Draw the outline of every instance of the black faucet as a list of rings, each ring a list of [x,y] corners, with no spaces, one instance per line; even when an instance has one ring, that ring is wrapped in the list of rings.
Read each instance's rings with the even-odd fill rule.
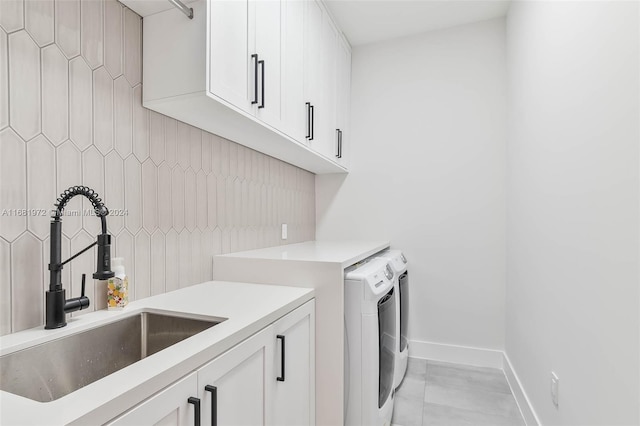
[[[57,200],[56,209],[53,211],[50,230],[50,287],[46,294],[46,318],[45,329],[54,329],[66,326],[66,314],[87,308],[90,304],[89,298],[85,296],[85,276],[83,276],[81,297],[66,299],[65,290],[62,286],[61,277],[61,272],[64,265],[90,249],[95,245],[98,245],[97,271],[92,275],[94,279],[103,280],[113,277],[115,273],[110,270],[110,251],[111,235],[107,233],[106,216],[110,213],[95,191],[85,186],[73,186],[63,192]],[[62,224],[61,220],[65,206],[75,195],[82,195],[89,199],[93,206],[96,216],[100,217],[102,226],[102,233],[97,236],[97,241],[88,246],[65,261],[61,262],[61,232]]]

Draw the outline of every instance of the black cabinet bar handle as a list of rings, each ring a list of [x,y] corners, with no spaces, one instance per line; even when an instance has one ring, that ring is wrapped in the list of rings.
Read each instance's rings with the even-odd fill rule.
[[[261,104],[257,107],[260,108],[264,108],[265,104],[265,60],[261,60],[257,62],[261,65],[261,99]]]
[[[308,101],[304,104],[306,105],[307,115],[307,133],[305,137],[308,139],[311,137],[311,112],[311,105]]]
[[[205,387],[205,391],[210,392],[212,397],[211,408],[211,426],[217,426],[217,387],[210,385],[206,385]]]
[[[254,99],[250,102],[253,104],[257,104],[258,102],[258,55],[256,54],[252,54],[251,57],[253,61],[254,59]]]
[[[194,425],[197,426],[201,426],[201,407],[200,398],[190,397],[188,399],[188,403],[194,405]]]
[[[314,116],[314,106],[312,105],[310,105],[311,120],[310,123],[310,135],[309,140],[314,140]]]
[[[343,138],[342,140],[343,131],[341,130],[339,130],[338,150],[338,158],[342,158],[342,144]]]
[[[281,376],[277,377],[277,381],[280,381],[284,382],[285,380],[285,336],[283,335],[277,335],[277,339],[281,340]]]
[[[336,152],[335,156],[336,158],[340,158],[340,129],[336,129]]]

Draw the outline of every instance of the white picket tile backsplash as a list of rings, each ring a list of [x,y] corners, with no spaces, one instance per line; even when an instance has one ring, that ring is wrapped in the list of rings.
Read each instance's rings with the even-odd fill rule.
[[[26,145],[11,128],[7,128],[0,132],[0,205],[3,209],[8,208],[23,208],[27,206],[26,177]],[[27,221],[26,215],[10,214],[1,216],[2,220],[0,230],[3,238],[10,242],[14,240],[26,229]]]
[[[139,299],[151,296],[150,271],[150,266],[151,262],[150,257],[150,238],[148,234],[144,229],[135,236],[135,266],[136,278],[135,299]]]
[[[61,51],[54,43],[42,49],[42,132],[53,145],[58,145],[68,139],[68,98],[69,94],[68,81],[68,61]]]
[[[10,104],[9,105],[10,123],[14,130],[25,140],[29,140],[40,132],[41,110],[40,60],[40,49],[26,31],[20,31],[8,35],[9,56],[9,78],[10,82],[9,91]]]
[[[196,177],[194,172],[190,168],[185,171],[185,187],[184,192],[185,190],[184,206],[185,204],[184,214],[185,220],[184,220],[186,229],[190,232],[193,232],[195,228],[196,218],[196,211],[197,207],[196,202]],[[188,208],[185,206],[191,206]]]
[[[0,98],[0,130],[8,126],[9,118],[9,102],[8,104],[9,97],[5,95],[8,91],[8,68],[4,65],[0,69],[0,93],[3,94]],[[0,63],[3,64],[7,64],[8,60],[8,49],[7,42],[8,40],[6,32],[0,28]]]
[[[55,199],[56,195],[55,178],[56,180],[55,149],[46,139],[43,135],[39,135],[27,143],[27,208],[35,210],[41,209]],[[40,214],[32,214],[27,217],[28,225],[28,229],[37,237],[42,240],[48,236],[49,232],[49,219],[48,215]]]
[[[24,16],[24,4],[23,0],[6,0],[0,1],[0,26],[7,32],[12,32],[23,28]]]
[[[105,67],[101,67],[93,72],[93,94],[94,136],[93,138],[94,144],[104,156],[113,149],[114,143],[113,95],[114,91],[113,87],[114,83],[112,78],[107,71]]]
[[[109,36],[105,37],[104,58],[104,66],[113,78],[116,78],[123,74],[123,14],[123,9],[118,2],[112,1],[106,1],[104,7],[104,22],[105,28],[109,29]]]
[[[104,47],[103,34],[103,23],[104,1],[81,1],[80,13],[81,27],[81,53],[84,58],[91,69],[95,69],[103,64],[103,51]]]
[[[165,265],[166,247],[164,234],[158,228],[151,237],[150,250],[151,250],[150,267],[150,286],[151,295],[157,295],[165,292]]]
[[[124,8],[124,73],[132,88],[141,82],[142,66],[142,41],[141,20],[139,16],[128,8]]]
[[[92,104],[93,100],[92,83],[92,72],[85,61],[80,55],[70,61],[69,68],[70,80],[69,101],[70,129],[70,138],[81,151],[87,148],[92,144]]]
[[[126,158],[132,151],[132,118],[133,96],[133,90],[124,76],[120,76],[114,82],[114,109],[115,131],[115,149],[122,158]]]
[[[0,239],[0,290],[3,296],[0,300],[0,335],[11,333],[11,318],[12,314],[11,303],[11,278],[10,273],[11,269],[10,260],[10,247],[9,243],[2,239]]]
[[[140,162],[144,162],[149,156],[149,117],[148,110],[142,106],[142,85],[137,85],[133,90],[133,151],[135,155]]]
[[[143,227],[149,232],[153,232],[158,226],[158,187],[157,189],[158,178],[157,173],[158,169],[151,159],[147,159],[142,166],[142,199]]]
[[[159,166],[164,160],[165,146],[164,121],[162,115],[154,111],[149,111],[149,150],[150,156],[155,165]],[[203,151],[203,156],[205,155]]]
[[[25,28],[40,47],[53,43],[54,39],[54,20],[50,19],[54,12],[54,2],[49,0],[26,0],[24,6]]]
[[[44,287],[41,272],[45,266],[40,255],[42,250],[42,242],[29,232],[25,232],[11,243],[11,278],[12,330],[16,331],[33,327],[43,323],[44,315]]]
[[[80,54],[80,0],[55,0],[54,4],[55,14],[54,24],[55,32],[55,41],[58,46],[69,59],[74,57]]]
[[[0,335],[43,324],[43,294],[49,283],[49,212],[60,192],[72,185],[87,185],[96,190],[112,213],[107,220],[112,237],[112,256],[124,257],[131,285],[131,298],[145,297],[187,286],[213,278],[212,255],[221,253],[310,240],[315,236],[314,175],[295,167],[142,107],[141,67],[142,63],[141,17],[114,0],[0,0],[0,64],[0,125],[0,209],[5,212],[0,218],[0,318]],[[67,206],[63,222],[63,254],[64,258],[92,243],[101,226],[97,218],[81,214],[91,204],[75,198]],[[63,268],[63,284],[70,297],[80,295],[81,274],[88,274],[87,294],[93,301],[89,311],[102,308],[105,303],[103,282],[92,283],[95,261],[95,248]],[[282,222],[289,224],[289,240],[281,242],[279,230]],[[17,212],[28,207],[35,210],[29,214]]]
[[[114,206],[124,206],[125,181],[124,178],[124,162],[116,151],[112,151],[106,156],[105,163],[105,199]],[[113,214],[109,219],[109,231],[117,235],[124,226],[124,216],[119,214]]]

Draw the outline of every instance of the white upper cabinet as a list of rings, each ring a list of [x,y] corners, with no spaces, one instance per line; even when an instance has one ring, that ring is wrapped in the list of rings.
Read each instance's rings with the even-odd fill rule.
[[[338,162],[347,168],[347,165],[350,134],[350,98],[351,76],[351,52],[349,47],[343,39],[338,38],[337,51],[337,86],[336,118],[337,138],[335,148],[335,156]]]
[[[337,31],[329,16],[325,13],[322,25],[321,62],[321,97],[317,115],[318,151],[334,162],[335,158],[336,122],[336,85],[337,81],[336,76],[337,72],[336,63],[337,50],[336,49],[338,37]]]
[[[209,1],[209,82],[208,91],[212,94],[248,113],[256,116],[262,121],[276,128],[281,128],[281,2],[276,0]]]
[[[253,39],[250,44],[250,35],[248,18],[250,8],[253,2],[246,0],[236,1],[209,1],[209,38],[208,91],[246,112],[251,113],[252,107],[250,100],[250,81],[255,80],[255,76],[249,73],[250,51],[254,46]]]
[[[283,130],[281,100],[282,87],[281,52],[282,39],[281,34],[281,0],[251,0],[250,5],[249,25],[254,31],[250,38],[254,44],[253,55],[254,99],[255,113],[259,119],[276,128]]]
[[[305,21],[304,17],[307,0],[282,1],[282,24],[281,28],[282,46],[282,115],[284,132],[297,141],[308,145],[307,132],[307,114],[305,102],[304,70],[305,52]]]
[[[149,108],[295,165],[315,173],[345,173],[346,168],[337,156],[338,127],[343,109],[338,106],[341,80],[339,43],[348,46],[321,2],[316,0],[196,0],[188,4],[193,10],[193,19],[188,19],[179,9],[168,9],[143,17],[143,105]],[[125,4],[135,10],[142,4],[141,10],[147,10],[150,3],[163,0],[125,0]]]
[[[310,146],[315,148],[318,145],[315,132],[316,127],[316,110],[321,103],[322,91],[321,64],[322,28],[323,10],[321,4],[315,0],[308,0],[305,7],[304,22],[305,31],[304,36],[304,70],[303,74],[304,82],[305,116],[305,136]]]
[[[348,94],[350,89],[342,90],[342,68],[343,64],[339,47],[344,42],[332,20],[320,2],[313,0],[309,0],[305,20],[305,96],[308,110],[308,139],[311,147],[326,158],[336,162],[341,163],[337,149],[340,136],[337,125],[338,121],[342,122],[342,118],[337,116],[345,109],[338,106],[339,97],[338,90],[342,94]]]

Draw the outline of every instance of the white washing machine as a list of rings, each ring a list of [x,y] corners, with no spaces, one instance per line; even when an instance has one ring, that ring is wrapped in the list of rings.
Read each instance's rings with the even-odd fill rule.
[[[394,275],[391,267],[382,259],[374,259],[345,269],[344,293],[345,297],[345,425],[389,426],[391,422],[395,390],[393,381],[394,377],[396,339],[396,296],[393,284]]]
[[[388,262],[394,273],[393,285],[396,296],[396,335],[399,336],[395,352],[394,389],[398,387],[402,381],[406,372],[408,360],[408,332],[407,334],[408,322],[409,289],[408,282],[408,266],[407,259],[400,250],[387,250],[375,256]]]

